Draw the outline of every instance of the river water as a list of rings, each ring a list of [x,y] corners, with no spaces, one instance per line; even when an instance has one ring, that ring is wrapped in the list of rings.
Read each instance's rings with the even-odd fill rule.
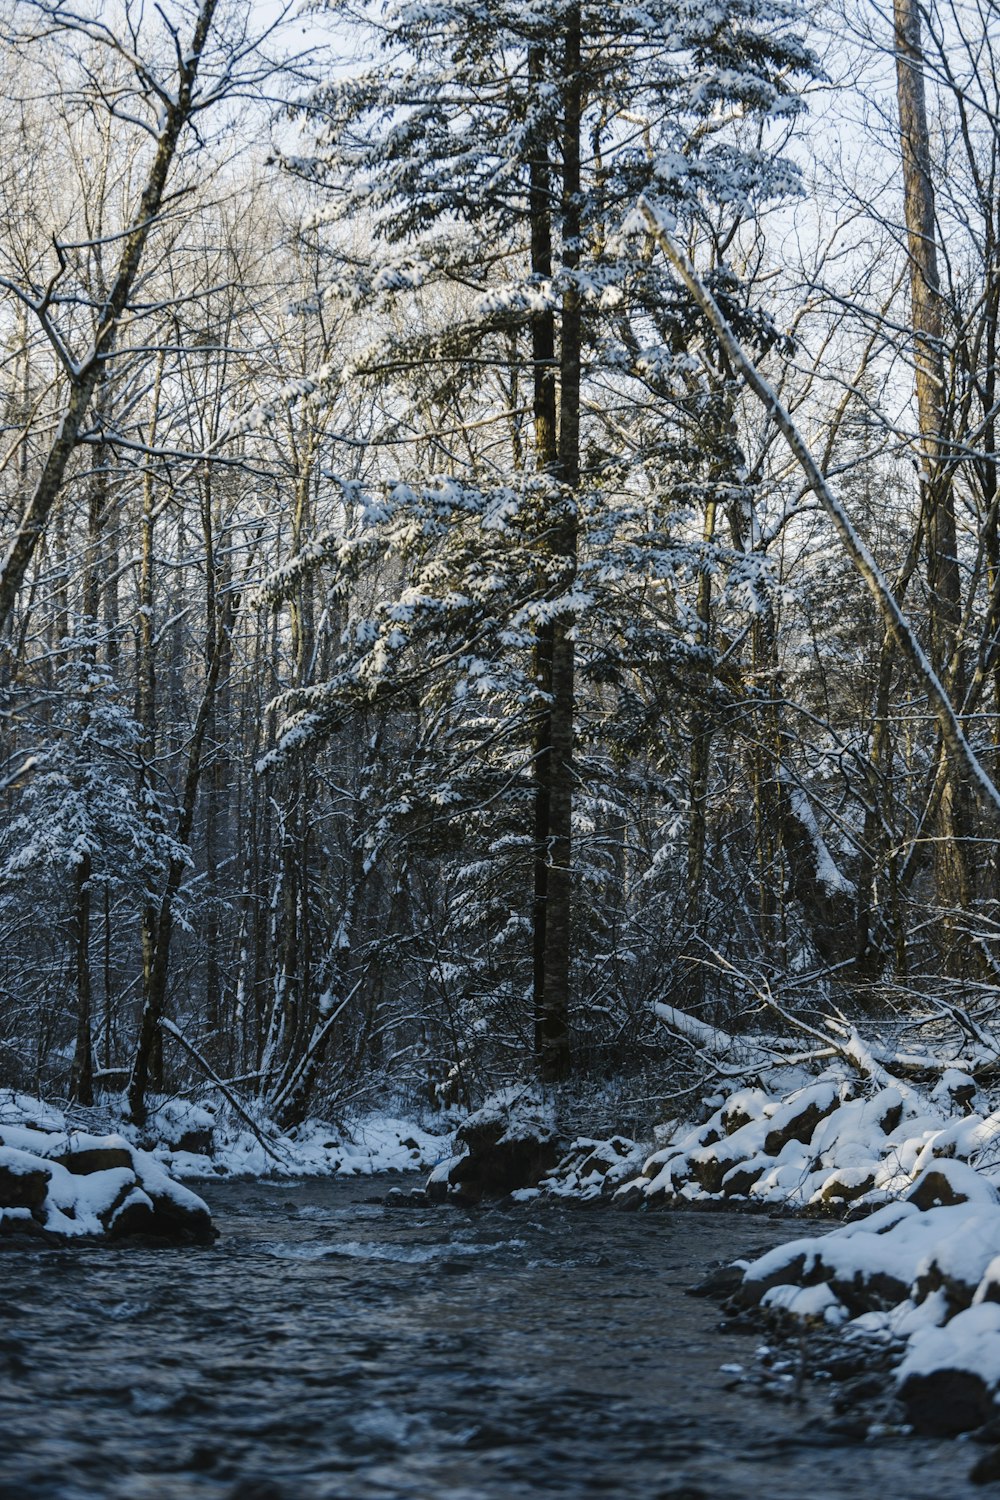
[[[0,1257],[0,1500],[470,1500],[608,1496],[639,1500],[825,1500],[882,1494],[917,1500],[956,1500],[983,1493],[964,1478],[976,1451],[968,1445],[894,1438],[853,1443],[829,1431],[826,1387],[810,1386],[802,1400],[776,1401],[719,1367],[751,1364],[760,1336],[721,1329],[717,1308],[683,1293],[712,1264],[793,1236],[796,1226],[724,1213],[629,1215],[537,1204],[479,1210],[385,1206],[376,1200],[393,1179],[212,1185],[206,1192],[222,1236],[212,1250],[6,1250]]]

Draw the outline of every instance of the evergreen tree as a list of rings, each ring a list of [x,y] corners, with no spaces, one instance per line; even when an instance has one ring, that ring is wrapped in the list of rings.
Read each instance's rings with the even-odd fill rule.
[[[677,565],[681,539],[671,531],[670,492],[684,448],[684,408],[702,393],[704,328],[683,289],[648,251],[631,213],[642,194],[679,216],[728,315],[753,346],[767,348],[776,334],[724,260],[728,246],[761,204],[794,189],[796,174],[775,148],[799,106],[793,83],[812,69],[790,4],[739,0],[708,7],[659,0],[639,9],[623,5],[433,3],[392,6],[370,32],[380,46],[370,67],[337,80],[303,106],[316,145],[291,164],[327,192],[326,220],[358,226],[352,238],[333,234],[328,292],[365,309],[375,335],[349,375],[382,386],[390,415],[367,500],[367,545],[396,560],[401,587],[352,628],[338,672],[328,681],[285,697],[285,748],[300,748],[344,717],[350,703],[384,691],[425,695],[435,682],[463,736],[491,745],[502,724],[533,778],[531,819],[516,791],[507,801],[531,846],[534,1045],[543,1078],[558,1079],[569,1069],[573,803],[585,771],[576,742],[580,676],[608,653],[616,597]],[[474,792],[449,777],[438,803],[466,812]],[[652,402],[658,414],[639,438],[633,414]],[[468,715],[470,695],[490,705],[487,715]],[[491,439],[470,444],[473,428]]]
[[[76,999],[76,1037],[70,1084],[70,1094],[84,1104],[93,1102],[94,1005],[91,971],[91,920],[95,894],[125,897],[135,912],[141,909],[172,859],[189,864],[188,853],[163,831],[162,807],[151,789],[141,801],[135,792],[142,740],[141,729],[125,707],[108,668],[97,661],[95,636],[64,641],[65,654],[52,697],[52,717],[20,810],[5,828],[0,846],[0,885],[32,895],[37,911],[51,911],[67,921]]]

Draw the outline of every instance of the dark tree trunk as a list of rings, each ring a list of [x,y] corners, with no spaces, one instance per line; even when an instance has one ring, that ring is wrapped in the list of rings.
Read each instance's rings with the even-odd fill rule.
[[[93,1013],[90,959],[91,900],[90,882],[92,870],[91,856],[86,853],[77,865],[75,872],[74,913],[72,926],[76,981],[77,1030],[70,1084],[70,1098],[88,1107],[94,1103],[93,1079]]]
[[[574,782],[575,651],[572,620],[564,609],[539,627],[535,659],[535,677],[541,701],[535,741],[534,900],[534,985],[535,1049],[541,1075],[545,1081],[559,1081],[570,1069],[570,960],[572,945],[572,817]],[[567,14],[559,64],[562,70],[561,181],[562,268],[571,274],[562,296],[558,363],[559,385],[557,397],[555,319],[547,310],[533,320],[534,400],[536,465],[551,481],[543,518],[543,587],[545,598],[556,600],[569,591],[575,578],[577,545],[577,496],[580,480],[581,314],[579,294],[571,278],[579,263],[582,88],[581,26],[578,6]],[[531,270],[540,280],[551,277],[553,197],[556,187],[548,141],[539,143],[530,165]],[[532,80],[540,83],[549,60],[537,49],[529,60]]]
[[[903,171],[904,203],[910,271],[911,319],[915,342],[915,386],[920,434],[922,504],[925,523],[930,620],[930,661],[960,710],[964,687],[959,642],[962,608],[952,468],[947,447],[947,411],[943,349],[945,311],[940,289],[934,192],[923,68],[924,64],[920,14],[915,0],[894,0],[897,96]],[[972,865],[965,842],[969,826],[968,793],[962,769],[951,764],[941,790],[936,821],[935,859],[939,905],[949,911],[968,909],[973,893]],[[946,961],[961,966],[953,923],[946,922]]]
[[[144,1001],[139,1034],[128,1090],[129,1118],[141,1126],[146,1118],[146,1094],[161,1065],[162,1051],[160,1022],[165,1015],[171,938],[174,918],[174,907],[186,865],[180,857],[170,861],[164,887],[157,907],[149,909],[143,932]],[[214,649],[207,668],[204,690],[191,736],[176,836],[178,843],[184,846],[190,841],[199,787],[203,770],[205,742],[214,702],[221,665],[239,603],[238,595],[229,595],[214,635]]]

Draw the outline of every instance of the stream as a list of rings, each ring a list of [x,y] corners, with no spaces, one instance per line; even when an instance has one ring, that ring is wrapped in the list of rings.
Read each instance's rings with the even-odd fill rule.
[[[0,1500],[466,1500],[609,1496],[640,1500],[821,1500],[893,1494],[912,1500],[956,1500],[984,1493],[965,1478],[977,1450],[967,1445],[894,1436],[858,1443],[830,1431],[829,1387],[815,1383],[780,1400],[719,1367],[751,1364],[762,1336],[726,1329],[714,1304],[684,1295],[711,1265],[795,1236],[798,1226],[729,1212],[629,1215],[536,1203],[478,1210],[384,1205],[379,1196],[416,1178],[196,1185],[209,1202],[222,1235],[214,1249],[8,1249],[0,1254]]]

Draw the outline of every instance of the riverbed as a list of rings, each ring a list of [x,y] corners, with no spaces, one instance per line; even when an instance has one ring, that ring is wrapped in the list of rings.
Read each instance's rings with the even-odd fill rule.
[[[0,1500],[520,1500],[524,1497],[616,1496],[628,1500],[835,1500],[881,1494],[924,1500],[982,1495],[965,1477],[977,1450],[967,1445],[891,1436],[859,1443],[831,1430],[828,1388],[819,1383],[768,1395],[732,1367],[751,1368],[761,1335],[725,1328],[714,1304],[684,1294],[708,1267],[795,1236],[797,1225],[726,1212],[631,1215],[538,1203],[475,1210],[385,1205],[381,1196],[410,1178],[208,1185],[204,1190],[222,1235],[214,1249],[5,1250],[0,1256]]]

